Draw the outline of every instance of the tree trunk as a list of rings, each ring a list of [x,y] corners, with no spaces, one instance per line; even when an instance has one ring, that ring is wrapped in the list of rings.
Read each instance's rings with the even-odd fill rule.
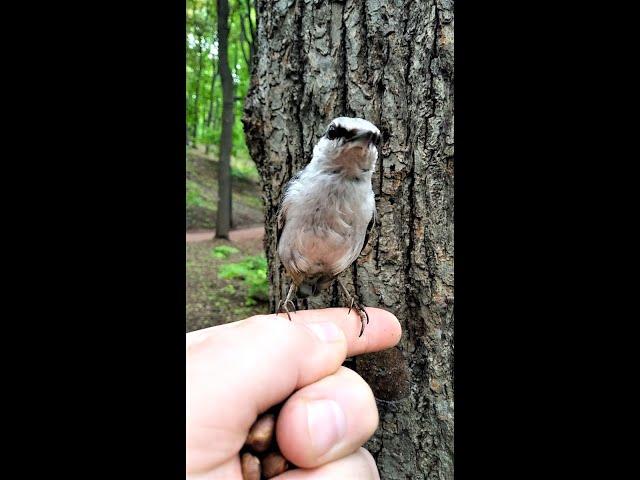
[[[212,72],[209,96],[209,104],[207,116],[205,122],[205,128],[210,128],[212,124],[214,109],[215,86],[218,73],[218,65],[217,61],[214,57],[212,60]],[[211,143],[207,139],[205,149],[205,154],[209,154]],[[208,20],[213,20],[210,15],[212,11],[208,2],[207,15]],[[215,32],[212,36],[211,42],[212,46],[216,41],[217,35]]]
[[[231,225],[232,208],[231,199],[231,179],[230,158],[232,143],[232,130],[234,122],[234,102],[233,81],[228,62],[228,42],[229,28],[228,24],[229,10],[228,0],[217,0],[218,14],[219,67],[223,97],[222,122],[222,127],[220,145],[218,182],[218,198],[216,233],[216,238],[228,238]]]
[[[259,169],[266,208],[266,252],[269,262],[271,312],[289,284],[277,257],[275,239],[276,213],[282,190],[288,180],[311,160],[312,149],[331,119],[340,115],[364,117],[378,126],[384,136],[374,180],[378,220],[367,246],[354,266],[341,276],[367,305],[388,309],[399,318],[404,332],[398,347],[382,353],[357,357],[354,368],[369,382],[379,403],[380,425],[374,437],[365,445],[376,459],[382,479],[453,479],[453,257],[454,253],[453,222],[453,2],[449,0],[346,0],[342,2],[317,2],[309,0],[263,0],[258,2],[258,24],[252,83],[245,104],[245,130],[251,154]],[[308,301],[309,308],[345,305],[335,286],[322,296]]]
[[[243,42],[247,44],[249,48],[248,57],[244,50],[244,46],[241,45],[243,55],[249,71],[251,71],[252,59],[254,55],[254,49],[255,27],[251,18],[251,13],[253,6],[251,0],[245,0],[244,9],[244,13],[240,13],[240,23]],[[248,26],[244,24],[248,22]]]
[[[212,125],[214,108],[215,86],[216,80],[218,72],[215,64],[213,67],[213,71],[211,80],[210,97],[209,107],[206,121],[206,125],[209,127]]]
[[[185,122],[186,143],[187,147],[189,144],[189,135],[188,122]],[[188,95],[186,98],[185,105],[188,105]]]
[[[196,148],[197,136],[198,125],[199,119],[199,110],[200,88],[201,77],[203,66],[202,38],[201,36],[200,36],[197,37],[198,43],[198,69],[196,79],[195,91],[194,110],[194,120],[192,136],[193,140],[193,147]]]
[[[216,65],[213,65],[212,68],[213,73],[212,73],[209,103],[209,107],[205,125],[207,128],[211,127],[213,119],[215,90],[215,85],[218,72]],[[211,146],[208,140],[205,147],[205,154],[208,154]]]

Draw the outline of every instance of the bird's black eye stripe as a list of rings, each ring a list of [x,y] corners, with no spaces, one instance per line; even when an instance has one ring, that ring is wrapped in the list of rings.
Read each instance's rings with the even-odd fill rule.
[[[326,135],[328,139],[333,140],[337,138],[339,138],[346,137],[348,133],[344,128],[340,126],[336,126],[335,124],[331,124],[328,129]]]

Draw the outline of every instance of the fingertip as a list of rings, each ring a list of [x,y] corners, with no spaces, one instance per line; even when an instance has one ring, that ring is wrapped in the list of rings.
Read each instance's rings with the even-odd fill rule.
[[[361,328],[361,318],[355,310],[350,311],[346,308],[329,308],[297,311],[293,320],[307,324],[322,322],[332,322],[341,328],[347,341],[347,355],[350,356],[383,350],[393,347],[399,342],[402,332],[400,323],[394,314],[384,309],[373,307],[365,307],[371,321],[365,326],[363,335],[359,336]]]
[[[396,316],[392,313],[390,311],[373,307],[376,312],[376,318],[380,319],[382,325],[381,326],[382,336],[389,348],[397,345],[401,338],[402,330],[400,323]]]
[[[355,336],[349,340],[349,356],[380,351],[391,348],[399,342],[402,333],[400,323],[393,313],[383,309],[374,307],[366,307],[370,318],[370,323],[365,329],[362,337]]]
[[[276,427],[276,437],[281,452],[296,465],[305,468],[313,468],[341,457],[353,451],[365,443],[377,429],[379,422],[379,416],[375,399],[369,385],[354,371],[341,367],[336,373],[300,390],[286,401],[280,412]]]
[[[308,469],[301,468],[290,470],[273,478],[273,480],[314,480],[337,479],[379,480],[381,479],[378,470],[374,460],[370,453],[363,448],[359,448],[354,452],[339,459],[319,467]]]
[[[291,461],[298,465],[306,464],[308,456],[310,458],[310,452],[301,445],[300,439],[309,439],[308,421],[306,421],[307,413],[307,407],[305,402],[295,402],[287,401],[283,407],[278,417],[275,434],[280,451]]]

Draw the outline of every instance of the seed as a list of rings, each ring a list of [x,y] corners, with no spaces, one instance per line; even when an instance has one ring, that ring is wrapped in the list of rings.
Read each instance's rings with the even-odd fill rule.
[[[263,473],[264,477],[268,479],[285,472],[288,468],[288,464],[285,458],[280,454],[276,452],[273,452],[266,455],[262,460],[262,465]]]
[[[243,479],[244,480],[260,480],[261,470],[260,464],[260,460],[256,457],[249,453],[243,453],[241,462]]]
[[[265,414],[256,421],[251,428],[247,437],[246,444],[248,446],[255,452],[263,452],[268,449],[272,441],[275,428],[275,414]]]

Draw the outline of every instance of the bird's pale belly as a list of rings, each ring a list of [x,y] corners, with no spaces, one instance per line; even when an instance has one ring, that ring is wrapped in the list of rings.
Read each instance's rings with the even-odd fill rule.
[[[290,198],[287,211],[287,221],[280,240],[278,252],[284,267],[298,285],[304,282],[319,278],[328,279],[337,276],[351,265],[357,258],[362,248],[368,223],[372,215],[369,200],[369,191],[365,188],[355,188],[351,184],[323,185],[322,193],[311,191]]]
[[[304,259],[301,271],[307,276],[314,276],[318,274],[338,274],[351,263],[351,252],[353,249],[353,243],[350,238],[353,232],[341,234],[331,230],[321,229],[311,229],[302,232],[296,245],[296,249],[300,259]]]
[[[362,246],[364,235],[361,228],[331,223],[302,222],[302,218],[298,217],[288,227],[283,234],[280,247],[289,246],[279,250],[279,254],[285,268],[297,284],[315,277],[332,277],[337,275],[347,268],[356,258]]]

